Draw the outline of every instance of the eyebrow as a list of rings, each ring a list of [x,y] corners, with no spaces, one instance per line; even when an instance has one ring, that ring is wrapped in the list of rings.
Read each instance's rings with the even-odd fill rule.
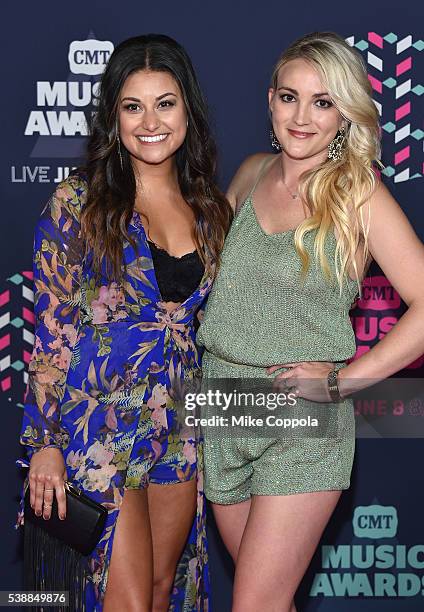
[[[297,95],[298,95],[298,91],[294,89],[281,85],[283,86],[278,87],[277,91],[279,91],[282,89],[289,91]],[[329,96],[328,92],[322,92],[318,93],[312,95],[313,98],[324,96]]]
[[[157,97],[156,96],[156,100],[160,100],[167,96],[173,95],[171,96],[177,97],[177,94],[173,92],[167,92],[163,94]],[[136,97],[127,96],[123,98],[122,97],[121,102],[128,100],[138,102],[142,101],[140,99]]]

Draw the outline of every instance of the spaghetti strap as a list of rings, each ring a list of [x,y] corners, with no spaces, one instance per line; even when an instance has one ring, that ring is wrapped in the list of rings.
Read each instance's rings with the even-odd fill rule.
[[[272,162],[275,158],[273,154],[271,157],[265,157],[262,161],[259,168],[255,181],[251,189],[248,194],[240,204],[236,208],[235,213],[236,217],[246,202],[251,199],[256,188],[260,180],[269,166],[268,161]]]
[[[246,199],[250,199],[252,197],[255,190],[261,178],[262,178],[270,164],[266,163],[269,161],[273,161],[275,158],[273,154],[271,157],[267,157],[263,160],[262,161],[255,181]]]

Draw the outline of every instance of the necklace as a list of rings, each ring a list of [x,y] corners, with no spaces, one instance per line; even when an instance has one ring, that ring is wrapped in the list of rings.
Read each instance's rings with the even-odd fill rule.
[[[289,188],[286,183],[282,175],[282,180],[285,187],[287,191],[290,195],[292,199],[296,199],[300,196],[299,195],[297,192],[293,193]]]

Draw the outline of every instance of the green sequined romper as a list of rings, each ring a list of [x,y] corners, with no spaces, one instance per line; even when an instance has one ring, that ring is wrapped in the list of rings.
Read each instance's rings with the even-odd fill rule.
[[[341,296],[338,282],[327,280],[314,256],[315,231],[304,235],[304,244],[310,256],[310,268],[304,282],[300,280],[301,264],[294,245],[294,229],[269,235],[264,232],[257,219],[253,203],[253,194],[263,170],[235,219],[225,242],[220,270],[208,300],[205,315],[197,336],[197,342],[205,347],[202,365],[204,377],[210,379],[267,378],[266,368],[274,364],[307,361],[330,361],[342,366],[355,352],[355,338],[348,313],[357,294],[357,283],[349,278],[345,281]],[[306,439],[289,439],[276,429],[273,439],[269,436],[211,439],[205,433],[205,490],[207,498],[216,503],[227,504],[240,502],[253,495],[281,495],[322,490],[341,490],[349,487],[355,445],[353,404],[350,399],[338,404],[325,404],[330,418],[337,422],[338,437]],[[325,250],[331,269],[335,271],[334,260],[336,245],[335,235],[331,233],[327,237]]]

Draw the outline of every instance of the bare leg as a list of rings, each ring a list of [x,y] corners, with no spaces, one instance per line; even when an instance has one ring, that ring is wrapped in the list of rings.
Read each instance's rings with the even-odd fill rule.
[[[295,612],[293,598],[300,582],[309,564],[324,529],[340,497],[340,491],[323,491],[284,496],[254,496],[238,554],[233,595],[233,612],[256,612],[261,609],[270,612]]]
[[[117,521],[109,570],[107,587],[104,602],[104,612],[115,612],[119,610],[126,610],[126,612],[151,612],[152,601],[153,563],[152,542],[146,490],[126,490],[123,499]]]
[[[187,482],[174,484],[150,484],[148,490],[148,500],[153,546],[153,601],[152,612],[168,612],[170,593],[174,581],[177,563],[183,551],[195,515],[197,494],[196,487],[196,479]]]
[[[212,506],[217,526],[223,541],[235,564],[236,563],[241,542],[249,514],[251,503],[250,497],[248,500],[236,504],[226,505],[217,504],[213,503]]]

